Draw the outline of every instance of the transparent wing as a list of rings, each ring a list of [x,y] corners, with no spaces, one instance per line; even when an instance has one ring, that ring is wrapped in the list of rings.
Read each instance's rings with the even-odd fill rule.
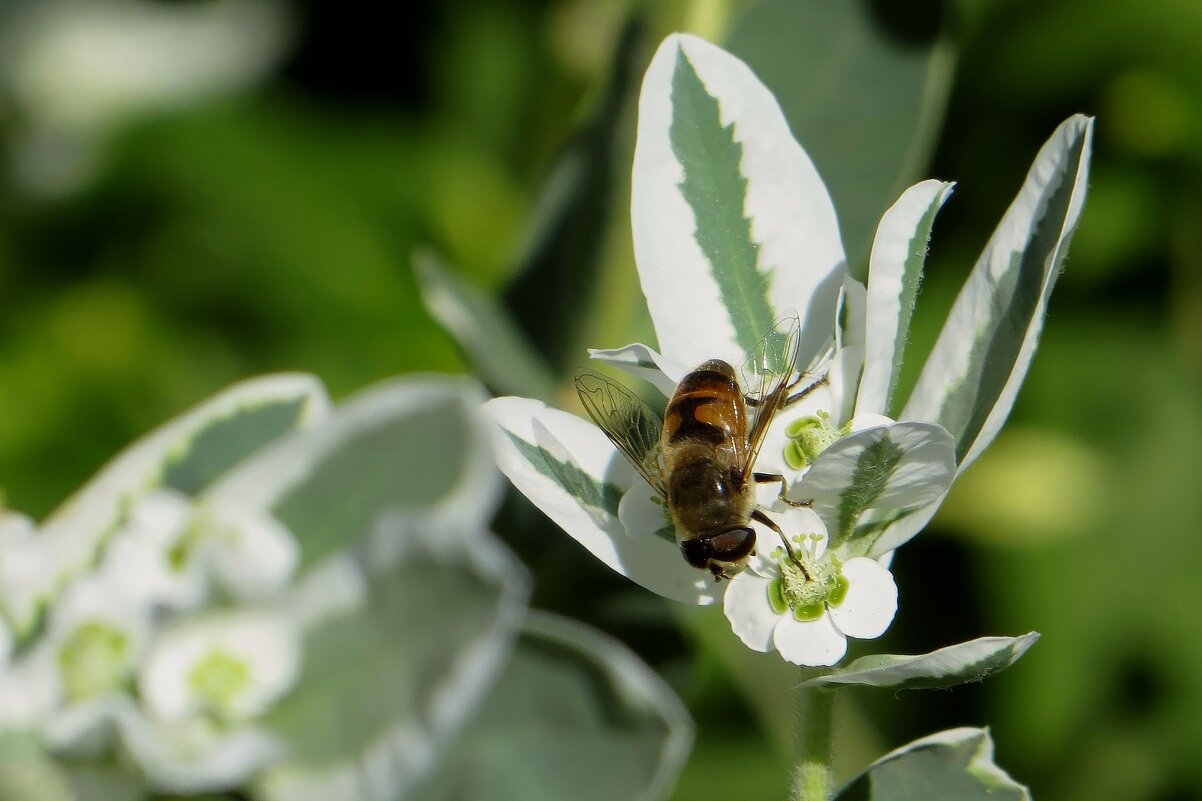
[[[575,384],[579,397],[588,414],[661,497],[667,496],[660,461],[660,442],[663,424],[654,411],[631,391],[592,371],[581,371],[576,375]]]
[[[754,415],[748,437],[747,461],[743,466],[745,475],[750,475],[772,419],[787,396],[798,369],[796,364],[800,339],[800,325],[797,313],[789,311],[778,318],[772,329],[766,333],[748,355],[740,370],[744,391],[751,401],[750,410]]]

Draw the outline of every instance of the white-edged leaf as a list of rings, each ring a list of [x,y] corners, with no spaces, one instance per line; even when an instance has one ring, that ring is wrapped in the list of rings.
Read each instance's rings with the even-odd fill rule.
[[[738,365],[785,310],[795,309],[803,323],[800,362],[807,363],[833,331],[836,300],[846,268],[832,201],[810,160],[792,136],[775,98],[740,60],[699,38],[672,34],[661,44],[646,74],[641,94],[632,186],[632,219],[635,254],[644,291],[663,355],[689,366],[717,357]]]
[[[953,184],[931,179],[922,182],[906,190],[881,219],[871,251],[867,292],[865,344],[865,365],[856,402],[856,412],[888,414],[899,376],[931,232],[936,214],[953,191]]]
[[[414,254],[414,267],[420,282],[423,302],[432,315],[454,338],[481,379],[500,394],[513,393],[548,400],[554,391],[555,381],[545,360],[536,351],[500,303],[449,270],[432,253],[421,251]]]
[[[290,430],[312,426],[325,418],[330,404],[324,388],[316,378],[301,374],[282,374],[265,376],[238,383],[127,447],[45,521],[37,539],[52,564],[43,566],[39,574],[47,584],[44,594],[93,564],[105,537],[119,526],[137,498],[164,487],[194,496],[247,457]],[[21,632],[34,622],[32,608],[16,615]]]
[[[825,521],[832,539],[831,546],[845,545],[858,555],[871,545],[872,523],[930,504],[947,490],[955,475],[954,445],[950,434],[938,425],[913,422],[901,422],[866,429],[843,437],[824,451],[814,462],[792,494],[799,499],[813,499],[813,508]]]
[[[982,680],[1012,666],[1041,637],[1036,631],[1017,637],[984,637],[942,648],[920,655],[875,654],[857,659],[839,670],[807,680],[800,686],[868,686],[893,689],[938,689]]]
[[[488,423],[477,410],[485,395],[479,385],[469,379],[429,376],[390,380],[361,391],[338,406],[323,427],[297,432],[260,453],[222,480],[203,499],[209,506],[270,513],[292,532],[299,546],[301,571],[366,535],[382,513],[396,511],[442,514],[478,525],[490,516],[499,499],[501,487],[488,444]]]
[[[477,715],[465,726],[429,782],[411,797],[415,801],[448,801],[466,798],[487,798],[496,801],[526,801],[535,797],[548,799],[656,801],[668,795],[690,751],[693,726],[681,701],[654,672],[617,641],[590,628],[558,616],[535,612],[530,617],[511,657]]]
[[[1085,202],[1094,120],[1077,114],[1061,124],[1037,155],[1024,184],[992,236],[956,300],[901,417],[937,421],[954,435],[959,469],[964,470],[992,440],[1010,412],[1037,345],[1049,299]]]
[[[835,796],[835,801],[1032,801],[1028,789],[1016,782],[993,761],[994,745],[988,729],[959,728],[945,731],[916,740],[879,759]]]
[[[343,596],[341,571],[357,575],[362,592],[341,606],[307,618],[302,672],[296,688],[262,719],[262,727],[280,742],[285,755],[255,778],[255,797],[271,801],[301,801],[345,798],[360,801],[390,801],[401,796],[432,768],[437,753],[477,707],[505,663],[524,614],[529,585],[525,570],[499,541],[481,529],[466,537],[451,524],[400,514],[388,514],[377,521],[365,547],[333,557],[324,564],[340,563],[342,571],[317,569],[304,579],[309,597]]]
[[[600,429],[583,419],[530,399],[509,397],[490,400],[484,407],[495,423],[495,451],[499,467],[519,491],[551,519],[607,566],[656,593],[684,603],[711,604],[724,590],[706,573],[686,564],[677,546],[652,532],[629,534],[617,515],[620,502],[635,481],[643,481]]]

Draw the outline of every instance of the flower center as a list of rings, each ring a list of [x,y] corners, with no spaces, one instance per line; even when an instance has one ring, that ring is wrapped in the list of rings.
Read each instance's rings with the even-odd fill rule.
[[[102,621],[89,621],[79,626],[64,643],[59,654],[65,692],[71,700],[81,700],[116,689],[122,685],[127,676],[131,644],[126,633]]]
[[[812,534],[807,537],[795,536],[794,556],[801,562],[801,568],[782,547],[776,548],[772,554],[782,574],[771,582],[768,589],[770,604],[778,615],[790,611],[798,621],[810,621],[820,619],[828,607],[838,607],[846,597],[849,583],[841,572],[841,563],[832,555],[825,554],[821,557],[814,557],[815,550],[823,535]]]
[[[786,431],[789,441],[784,454],[786,462],[795,470],[805,469],[825,450],[837,440],[850,433],[850,423],[838,427],[832,422],[829,412],[819,410],[816,414],[799,418],[790,423]]]
[[[214,711],[229,713],[251,683],[251,668],[241,657],[219,650],[214,650],[195,664],[188,677],[190,686],[197,696]]]

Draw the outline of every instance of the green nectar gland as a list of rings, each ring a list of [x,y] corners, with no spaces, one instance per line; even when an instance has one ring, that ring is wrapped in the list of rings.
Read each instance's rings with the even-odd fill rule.
[[[771,553],[782,574],[770,583],[768,590],[770,603],[776,614],[784,614],[791,611],[795,619],[805,622],[819,619],[825,614],[828,607],[839,607],[846,597],[849,583],[841,572],[841,562],[829,553],[815,559],[814,550],[822,535],[812,534],[806,537],[800,535],[793,538],[795,543],[794,554],[804,567],[804,572],[782,546],[777,548]]]
[[[850,422],[842,426],[833,425],[829,412],[819,410],[816,414],[799,418],[791,423],[786,430],[789,441],[785,448],[784,458],[791,468],[799,470],[808,467],[824,451],[835,442],[850,433]]]

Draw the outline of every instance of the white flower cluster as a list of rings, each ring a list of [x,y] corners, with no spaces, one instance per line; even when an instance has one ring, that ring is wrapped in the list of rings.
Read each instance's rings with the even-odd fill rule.
[[[159,489],[125,500],[117,521],[97,538],[57,527],[41,532],[26,517],[8,512],[0,522],[0,633],[0,727],[36,732],[54,753],[93,755],[120,743],[157,785],[184,790],[233,785],[250,774],[275,752],[270,737],[256,729],[254,721],[295,683],[299,666],[298,628],[285,610],[263,602],[287,583],[298,562],[298,549],[289,532],[272,519],[247,513],[214,515],[175,490]]]

